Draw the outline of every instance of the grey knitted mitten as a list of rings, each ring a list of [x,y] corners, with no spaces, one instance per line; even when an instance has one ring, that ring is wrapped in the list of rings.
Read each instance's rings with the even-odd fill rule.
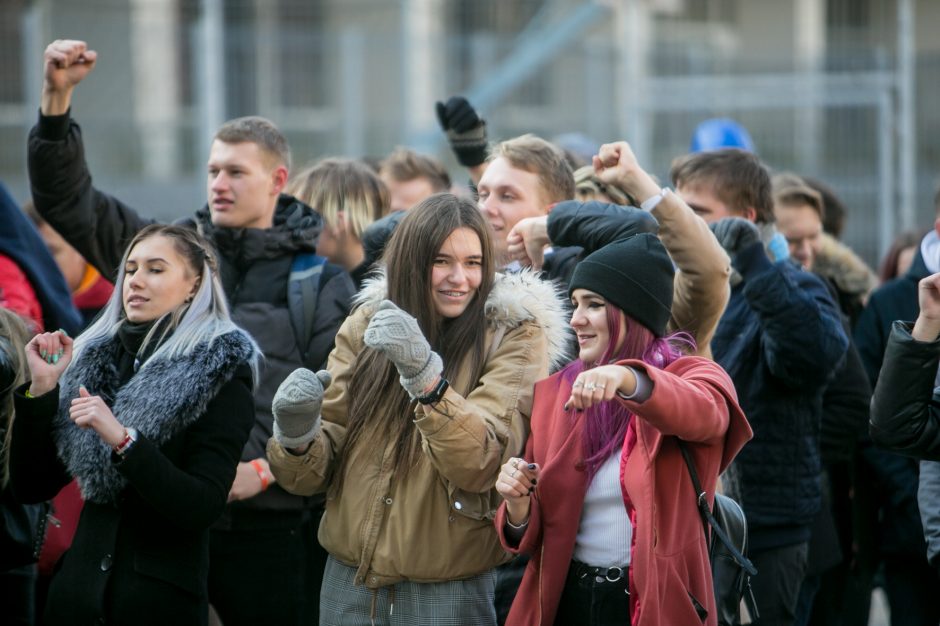
[[[364,337],[366,345],[381,352],[394,363],[400,375],[400,382],[412,398],[422,395],[427,388],[436,381],[443,371],[442,359],[431,348],[420,329],[417,320],[388,300],[384,300],[370,321]]]
[[[272,408],[274,419],[273,433],[276,440],[285,447],[293,448],[301,446],[314,439],[320,429],[320,411],[325,390],[330,384],[332,379],[329,371],[323,370],[316,373],[304,368],[298,368],[281,383],[273,399]]]

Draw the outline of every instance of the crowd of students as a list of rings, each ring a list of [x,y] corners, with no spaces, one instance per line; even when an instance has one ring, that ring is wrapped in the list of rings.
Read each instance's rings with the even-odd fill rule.
[[[33,224],[13,206],[16,236],[0,238],[1,304],[30,320],[31,332],[3,313],[3,507],[51,502],[70,530],[39,581],[34,564],[13,563],[1,574],[4,620],[13,623],[207,624],[211,618],[224,624],[718,624],[708,546],[683,453],[688,450],[709,503],[718,489],[738,500],[747,517],[757,615],[742,618],[756,624],[866,624],[873,585],[886,587],[894,625],[940,622],[936,567],[940,564],[940,470],[888,450],[940,460],[932,385],[940,353],[940,224],[920,239],[900,239],[884,283],[838,238],[847,211],[825,184],[790,173],[771,174],[750,146],[703,145],[674,161],[667,187],[645,171],[626,141],[599,145],[589,164],[534,134],[492,143],[474,106],[461,96],[437,104],[437,117],[470,181],[457,186],[436,160],[401,148],[379,162],[331,157],[292,172],[288,142],[271,122],[260,117],[236,118],[217,130],[208,157],[206,206],[173,225],[160,225],[93,185],[71,104],[72,91],[93,71],[98,56],[81,41],[58,40],[46,47],[40,115],[28,142]],[[31,247],[41,232],[51,252]]]

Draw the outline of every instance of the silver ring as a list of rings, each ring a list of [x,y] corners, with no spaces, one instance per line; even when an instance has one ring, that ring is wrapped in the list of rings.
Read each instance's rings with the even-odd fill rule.
[[[579,387],[584,386],[584,385],[583,381],[577,380],[573,383],[572,388]]]
[[[594,391],[596,387],[596,386],[593,382],[585,385],[584,388],[587,391]]]
[[[515,478],[516,475],[519,469],[514,467],[514,469],[512,473],[510,475],[511,478]]]
[[[605,389],[606,386],[603,384],[598,384],[594,386],[596,387],[594,388],[599,389]]]

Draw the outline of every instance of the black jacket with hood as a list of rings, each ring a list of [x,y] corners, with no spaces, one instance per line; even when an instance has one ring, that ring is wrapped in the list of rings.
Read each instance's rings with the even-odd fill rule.
[[[180,222],[199,229],[218,250],[221,278],[234,321],[253,336],[264,356],[255,398],[256,421],[242,455],[242,461],[264,457],[266,443],[272,432],[271,400],[280,382],[297,367],[305,366],[314,370],[324,366],[334,343],[335,335],[347,315],[355,289],[349,275],[335,264],[324,265],[313,322],[313,332],[305,361],[293,331],[288,310],[287,283],[294,256],[313,252],[324,222],[316,212],[291,196],[280,195],[272,229],[244,229],[216,228],[210,223],[208,206]],[[33,200],[41,216],[108,279],[114,281],[125,248],[138,231],[155,221],[144,217],[118,199],[95,188],[86,163],[80,126],[66,114],[59,116],[40,116],[38,124],[31,129],[28,141],[28,166]],[[300,510],[310,505],[310,500],[289,494],[276,485],[250,500],[234,503],[230,508]]]

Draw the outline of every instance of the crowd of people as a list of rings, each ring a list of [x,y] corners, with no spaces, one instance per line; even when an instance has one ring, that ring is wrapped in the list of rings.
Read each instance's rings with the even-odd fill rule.
[[[587,156],[530,134],[495,142],[472,104],[458,95],[436,105],[437,118],[468,181],[455,183],[437,160],[401,147],[383,159],[327,158],[293,171],[288,143],[272,122],[260,117],[234,118],[216,131],[208,157],[205,207],[164,226],[93,185],[71,104],[74,89],[93,72],[98,56],[82,41],[58,40],[46,47],[40,115],[27,140],[32,203],[21,210],[4,191],[0,203],[7,229],[0,233],[0,347],[3,516],[0,621],[13,624],[526,624],[651,625],[719,624],[707,529],[699,513],[720,492],[738,501],[747,519],[753,613],[744,607],[734,624],[865,626],[875,585],[886,590],[893,626],[940,624],[940,375],[940,194],[933,229],[900,237],[877,275],[839,239],[848,211],[828,185],[807,176],[768,170],[743,128],[729,147],[726,121],[711,121],[695,134],[691,153],[675,158],[667,187],[645,170],[624,140],[595,145]]]

